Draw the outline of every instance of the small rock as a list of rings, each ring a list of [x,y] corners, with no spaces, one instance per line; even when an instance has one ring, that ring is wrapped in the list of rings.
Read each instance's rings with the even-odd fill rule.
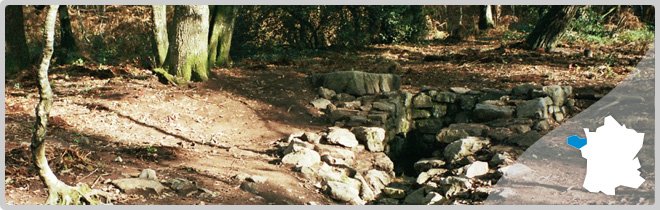
[[[393,112],[396,108],[394,104],[389,103],[385,102],[379,102],[381,101],[372,103],[372,107],[373,109],[388,112]]]
[[[433,168],[441,168],[445,166],[445,161],[437,158],[423,158],[425,159],[420,159],[420,160],[414,163],[414,168],[419,172],[423,172]]]
[[[542,136],[538,131],[534,130],[519,135],[517,135],[507,140],[510,144],[511,143],[521,146],[528,147],[532,145],[538,141]]]
[[[356,139],[366,145],[368,150],[372,152],[380,152],[384,151],[385,130],[383,128],[375,127],[355,127],[350,131],[355,134]]]
[[[489,170],[488,165],[488,163],[480,161],[476,161],[471,164],[467,166],[466,173],[465,177],[471,178],[487,174]]]
[[[385,197],[381,198],[380,198],[377,203],[383,205],[397,205],[399,204],[399,200],[397,199]]]
[[[189,195],[189,194],[198,190],[197,184],[195,182],[182,178],[174,178],[176,179],[171,179],[166,182],[170,184],[170,188],[171,188],[176,191],[179,195]]]
[[[505,164],[509,164],[513,162],[513,160],[511,156],[507,153],[498,153],[493,156],[490,162],[491,164],[496,165]]]
[[[123,192],[130,194],[137,193],[153,193],[160,194],[165,188],[160,182],[153,180],[149,179],[133,178],[126,178],[113,180],[110,182]]]
[[[143,169],[139,175],[138,178],[154,180],[158,180],[156,174],[155,170],[151,169]]]
[[[548,113],[547,108],[552,102],[548,96],[543,98],[538,98],[530,100],[523,102],[516,107],[516,116],[519,118],[548,119]]]
[[[405,197],[404,202],[405,204],[420,205],[424,205],[426,200],[425,195],[425,188],[423,187],[412,192]]]
[[[466,157],[471,156],[476,152],[480,150],[489,144],[488,140],[476,137],[468,137],[451,143],[445,148],[444,157],[448,160],[453,163],[457,162]]]
[[[359,196],[359,190],[348,184],[340,182],[334,181],[329,181],[326,186],[327,186],[327,192],[331,198],[335,199],[339,201],[347,202],[354,205],[361,205],[365,203]]]
[[[406,197],[406,193],[404,189],[392,187],[386,187],[383,189],[383,193],[387,196],[391,198],[398,199],[402,199]]]
[[[431,113],[429,111],[425,110],[418,109],[414,109],[412,112],[412,118],[415,119],[422,119],[431,117]]]
[[[332,104],[333,103],[329,100],[324,98],[317,98],[319,99],[312,100],[310,103],[314,108],[323,110],[326,109],[327,109],[328,105]]]
[[[337,93],[333,90],[322,87],[319,87],[319,91],[318,92],[319,96],[325,99],[332,99],[336,94]]]
[[[346,147],[352,148],[358,145],[358,142],[354,134],[347,129],[336,127],[331,127],[326,138],[329,143],[339,145]]]
[[[423,93],[420,93],[420,94],[413,98],[413,106],[416,108],[430,108],[433,106],[432,99],[431,97]]]
[[[252,175],[246,178],[248,179],[245,180],[259,184],[261,184],[265,183],[268,179],[267,177],[255,175]]]
[[[391,180],[390,175],[386,172],[375,169],[368,170],[365,176],[365,179],[370,186],[376,194],[380,194],[382,190],[383,189],[388,185],[390,184]]]
[[[477,120],[483,122],[498,119],[507,118],[511,118],[513,114],[514,110],[509,106],[501,106],[489,104],[481,103],[480,103],[476,105],[476,106],[473,113],[473,117]]]
[[[123,159],[119,156],[118,156],[112,161],[122,163],[123,161]]]
[[[521,177],[528,174],[532,173],[533,171],[532,169],[525,165],[518,163],[519,164],[515,164],[508,166],[503,167],[498,169],[498,171],[502,173],[504,178],[505,177],[513,178],[516,177]]]
[[[298,139],[293,139],[289,144],[283,151],[284,156],[285,155],[295,152],[300,151],[304,149],[314,149],[314,145],[308,143]]]
[[[463,94],[467,93],[471,91],[471,89],[463,87],[451,87],[450,90],[454,92],[459,94]]]
[[[343,102],[353,101],[357,98],[355,96],[345,93],[339,93],[333,97],[336,101]]]
[[[427,171],[423,172],[421,172],[418,176],[416,180],[416,183],[421,185],[428,181],[430,179],[436,176],[441,175],[447,172],[447,170],[442,168],[432,168]]]
[[[322,136],[314,132],[305,132],[303,136],[302,135],[302,140],[315,144],[317,144],[321,141],[322,137]]]
[[[287,164],[295,165],[297,167],[301,167],[310,166],[321,162],[320,155],[315,151],[311,149],[305,148],[304,148],[299,151],[293,152],[286,155],[282,158],[282,163]]]
[[[382,170],[388,172],[390,172],[394,170],[394,164],[390,158],[385,154],[381,152],[374,154],[374,161],[373,166],[374,164],[374,168]]]
[[[446,91],[441,91],[443,92],[438,92],[434,99],[439,102],[446,103],[454,103],[457,97],[457,96],[455,93]]]
[[[543,91],[548,94],[548,95],[552,100],[553,104],[557,106],[563,106],[567,98],[563,88],[561,86],[557,85],[553,85],[551,86],[547,86],[543,87]]]
[[[440,183],[438,183],[442,186],[440,187],[445,193],[445,195],[450,196],[455,195],[462,191],[466,190],[471,187],[471,183],[469,179],[460,177],[452,176],[448,176],[450,177],[444,177],[440,179]]]
[[[424,202],[426,205],[437,204],[442,202],[446,199],[442,195],[436,192],[429,192],[426,196],[425,198],[425,202]]]
[[[351,150],[334,146],[318,144],[319,145],[315,145],[314,150],[318,151],[318,153],[322,156],[327,156],[325,155],[332,157],[332,158],[340,160],[348,165],[351,165],[354,161],[355,157],[355,153]]]

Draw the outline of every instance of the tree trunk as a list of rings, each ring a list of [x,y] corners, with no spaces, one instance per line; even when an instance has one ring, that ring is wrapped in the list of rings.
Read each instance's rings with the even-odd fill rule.
[[[57,55],[58,63],[63,64],[70,63],[75,58],[75,54],[77,51],[76,43],[73,34],[70,17],[68,10],[68,8],[65,4],[64,6],[60,6],[58,10],[59,14],[60,26],[60,42]]]
[[[544,49],[548,51],[552,50],[557,39],[564,31],[574,17],[578,8],[575,6],[552,6],[548,12],[538,21],[533,31],[526,37],[526,44],[529,49]]]
[[[499,24],[500,20],[501,22],[502,6],[500,5],[495,5],[494,8],[494,21],[495,25]]]
[[[32,136],[31,148],[33,163],[37,169],[42,182],[46,185],[48,192],[47,204],[58,204],[67,205],[72,204],[76,205],[81,204],[101,204],[97,196],[99,191],[92,191],[86,184],[80,184],[75,187],[70,186],[58,179],[51,169],[46,158],[45,142],[48,120],[53,101],[53,95],[48,78],[48,71],[54,48],[55,23],[57,18],[58,9],[58,5],[53,5],[49,7],[44,27],[44,34],[45,44],[42,57],[37,74],[37,85],[39,93],[39,101],[35,111],[36,118],[35,125]]]
[[[479,28],[480,30],[484,30],[491,29],[495,27],[495,23],[493,19],[492,10],[490,5],[481,5],[480,8],[479,24]]]
[[[5,34],[6,51],[5,54],[5,65],[6,75],[11,75],[23,69],[27,68],[30,64],[30,56],[27,44],[25,33],[23,7],[19,5],[8,5],[6,8],[5,19],[6,17]]]
[[[211,27],[209,39],[209,64],[212,65],[222,67],[227,67],[231,66],[232,62],[229,54],[231,46],[231,42],[235,20],[237,10],[236,6],[226,5],[221,6],[213,6]]]
[[[155,63],[155,67],[162,67],[165,62],[167,56],[169,43],[167,32],[167,28],[166,5],[153,5],[152,8],[152,17],[151,15],[153,26],[152,30],[153,36],[153,42]]]
[[[185,84],[191,81],[204,81],[208,80],[209,62],[208,52],[209,16],[209,7],[205,5],[183,5],[179,6],[175,6],[174,17],[174,39],[169,46],[167,60],[167,66],[170,76],[164,74],[169,81],[177,85]]]

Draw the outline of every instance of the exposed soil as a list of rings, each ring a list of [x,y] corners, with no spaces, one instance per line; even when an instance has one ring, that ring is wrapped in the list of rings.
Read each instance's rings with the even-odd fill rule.
[[[149,71],[122,66],[108,68],[96,66],[62,66],[51,69],[51,82],[56,93],[47,139],[49,160],[57,175],[70,185],[80,182],[111,192],[117,191],[104,180],[121,178],[139,173],[144,168],[156,169],[159,179],[184,178],[197,182],[199,186],[216,192],[218,196],[207,197],[178,195],[171,192],[148,196],[117,194],[116,204],[335,204],[315,187],[286,166],[279,164],[272,143],[298,130],[319,130],[328,125],[319,112],[309,106],[308,102],[316,97],[316,92],[305,79],[313,73],[355,69],[372,72],[392,72],[402,74],[405,89],[418,89],[424,86],[447,88],[452,86],[505,88],[528,82],[569,85],[579,88],[604,89],[615,86],[639,60],[643,51],[610,51],[602,48],[599,53],[617,53],[621,58],[610,66],[613,70],[607,74],[589,69],[604,65],[604,59],[580,57],[581,48],[568,46],[555,53],[533,52],[512,49],[498,50],[499,45],[478,41],[453,46],[444,45],[425,47],[395,46],[379,46],[354,53],[332,52],[301,58],[287,58],[282,61],[244,60],[234,68],[213,70],[214,75],[210,81],[183,87],[174,87],[161,84]],[[5,129],[6,198],[9,204],[38,204],[45,202],[46,192],[30,162],[29,148],[31,129],[34,123],[34,110],[38,97],[31,74],[27,73],[13,81],[8,81],[5,91],[6,102]],[[267,183],[254,187],[241,187],[241,182],[233,178],[238,172],[268,177]],[[594,71],[595,76],[585,75],[584,71]],[[121,156],[122,162],[114,161]]]

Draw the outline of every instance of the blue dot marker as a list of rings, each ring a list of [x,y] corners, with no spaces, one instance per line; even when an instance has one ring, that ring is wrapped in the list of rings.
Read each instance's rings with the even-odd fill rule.
[[[567,144],[578,149],[579,149],[587,144],[587,140],[586,138],[582,138],[576,135],[572,135],[567,138]]]

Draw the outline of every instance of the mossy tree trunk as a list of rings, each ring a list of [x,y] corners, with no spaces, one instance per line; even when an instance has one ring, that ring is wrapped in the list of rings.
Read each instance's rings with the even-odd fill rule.
[[[58,10],[60,23],[60,41],[59,46],[57,52],[57,60],[59,64],[64,64],[72,62],[77,56],[77,49],[76,42],[74,37],[71,23],[71,19],[69,13],[69,8],[65,5],[60,6]]]
[[[165,62],[167,56],[169,43],[168,36],[167,28],[166,5],[153,5],[152,8],[152,17],[151,15],[153,26],[152,30],[153,36],[154,55],[155,61],[155,67],[162,67]]]
[[[479,22],[479,28],[480,30],[484,30],[491,29],[495,27],[495,24],[492,13],[491,5],[483,5],[479,6],[480,11]]]
[[[574,17],[578,9],[578,6],[564,6],[556,5],[551,7],[549,11],[545,13],[537,23],[533,31],[526,37],[526,47],[530,49],[543,49],[547,51],[552,50],[558,38],[566,29],[570,22]]]
[[[5,41],[6,45],[5,62],[6,77],[28,67],[30,64],[30,55],[27,44],[25,33],[23,6],[17,5],[9,5],[4,9],[6,10],[5,15],[6,20],[5,31]]]
[[[211,28],[209,36],[209,64],[212,65],[222,67],[227,67],[231,66],[232,62],[229,54],[231,46],[231,42],[235,20],[237,10],[237,6],[227,5],[220,6],[213,6],[212,9]]]
[[[53,102],[53,95],[48,78],[48,71],[53,53],[54,49],[54,42],[55,26],[58,10],[58,5],[50,5],[44,26],[44,33],[45,45],[43,49],[42,57],[37,74],[39,96],[39,101],[35,111],[36,118],[35,125],[32,136],[31,148],[33,163],[38,170],[39,176],[47,188],[48,192],[47,204],[57,204],[68,205],[72,204],[76,205],[81,204],[101,204],[97,196],[99,192],[91,190],[86,184],[79,184],[75,187],[70,186],[58,179],[51,169],[46,158],[45,144],[45,140],[49,115]]]
[[[206,5],[181,5],[175,6],[174,15],[174,40],[169,44],[168,53],[165,66],[168,72],[164,72],[164,70],[157,70],[158,73],[162,74],[171,82],[177,85],[182,85],[192,81],[204,81],[208,80],[209,69],[208,48],[209,20],[209,7]]]

